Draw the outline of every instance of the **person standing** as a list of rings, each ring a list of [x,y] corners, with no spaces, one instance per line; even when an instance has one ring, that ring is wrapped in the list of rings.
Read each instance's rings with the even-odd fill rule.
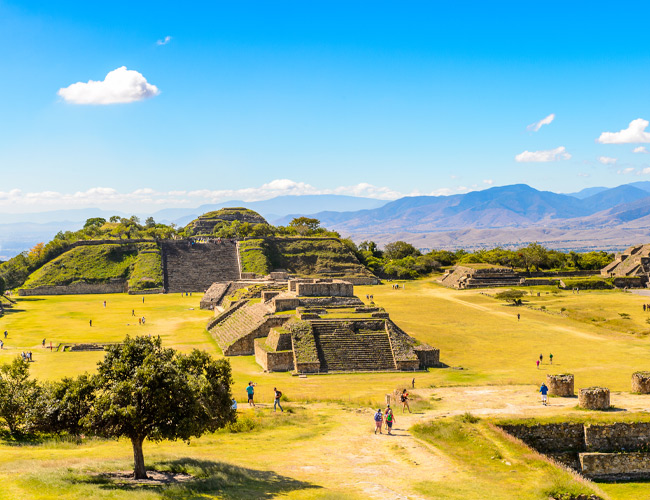
[[[541,394],[541,400],[543,405],[546,406],[547,404],[547,398],[548,388],[545,383],[542,383],[539,391]]]
[[[375,425],[375,429],[374,433],[376,434],[378,430],[380,434],[382,434],[383,416],[381,409],[379,408],[375,414],[374,417]]]
[[[42,346],[44,349],[45,345],[46,339],[44,338],[42,341]]]
[[[387,432],[388,435],[392,435],[391,433],[394,420],[393,412],[389,405],[388,404],[385,414],[385,420],[386,424]]]
[[[104,309],[105,308],[106,308],[107,303],[105,299],[103,302]]]
[[[89,326],[92,327],[92,320],[93,319],[89,320]]]
[[[255,383],[254,385],[252,381],[249,381],[249,383],[246,389],[248,400],[249,406],[255,407],[254,398],[254,389]]]
[[[536,360],[537,369],[539,369],[540,361],[538,360],[540,359]]]
[[[543,362],[543,354],[540,354],[539,358],[540,364]]]
[[[553,355],[551,352],[549,355],[550,364],[552,365],[553,363]]]
[[[406,389],[404,389],[400,397],[403,407],[403,414],[407,408],[410,414],[411,412],[409,404],[409,396]]]
[[[6,329],[4,332],[4,338],[6,339],[8,335],[8,331]]]
[[[1,339],[0,341],[0,350],[2,350],[4,345],[4,343]]]
[[[283,412],[283,409],[280,403],[280,399],[282,395],[282,392],[278,390],[274,386],[274,412],[276,411],[276,407],[280,407],[281,412]]]
[[[414,389],[415,385],[415,380],[413,377],[412,382],[412,389]]]
[[[518,312],[517,317],[518,321],[520,321],[520,315]]]

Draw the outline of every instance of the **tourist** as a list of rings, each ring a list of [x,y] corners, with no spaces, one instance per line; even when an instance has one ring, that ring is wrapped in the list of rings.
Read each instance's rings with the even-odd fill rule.
[[[107,303],[105,299],[103,302],[104,309],[105,308],[106,308]]]
[[[403,407],[403,414],[407,408],[410,414],[411,412],[409,404],[409,396],[406,389],[404,389],[400,397]]]
[[[541,353],[539,357],[540,363],[544,362],[543,361],[543,356]]]
[[[6,329],[4,332],[4,338],[6,339],[8,335],[8,331]]]
[[[142,303],[146,302],[145,301],[145,297],[143,295],[142,299]]]
[[[413,378],[412,381],[412,389],[414,389],[415,385],[415,378]]]
[[[46,339],[44,338],[42,341],[42,346],[44,349],[45,345]]]
[[[237,411],[237,401],[234,399],[232,399],[232,403],[231,408],[236,411]]]
[[[550,364],[552,365],[553,363],[553,355],[551,352],[549,355]]]
[[[520,315],[518,312],[517,317],[518,321],[520,321]]]
[[[92,327],[92,320],[93,319],[89,320],[89,326]]]
[[[249,406],[255,407],[254,398],[254,388],[256,384],[255,384],[251,381],[249,381],[247,388],[246,386],[246,391],[247,393]]]
[[[375,435],[377,432],[378,429],[381,435],[382,434],[383,416],[381,409],[378,409],[374,416],[375,426]]]
[[[545,383],[542,383],[539,391],[541,394],[541,400],[543,405],[546,406],[547,404],[547,398],[548,388]]]
[[[283,409],[280,403],[280,399],[282,395],[282,392],[278,390],[274,387],[273,392],[274,390],[274,413],[276,410],[276,406],[280,408],[281,412],[283,412]]]
[[[135,312],[133,308],[132,311],[132,317],[135,317]]]
[[[394,420],[393,412],[389,405],[387,405],[387,408],[385,414],[385,419],[387,431],[388,435],[392,435],[391,433]]]
[[[142,318],[141,317],[139,318],[138,319],[140,326],[142,323]]]
[[[146,321],[146,319],[143,315],[142,320],[142,325],[144,325]]]
[[[539,359],[536,361],[537,369],[539,369],[540,362]]]
[[[2,350],[4,345],[4,343],[1,339],[0,341],[0,350]]]
[[[643,304],[643,311],[646,312],[646,304]]]

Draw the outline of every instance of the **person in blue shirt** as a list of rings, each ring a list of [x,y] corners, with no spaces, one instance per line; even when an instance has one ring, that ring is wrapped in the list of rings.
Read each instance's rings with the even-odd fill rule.
[[[252,383],[254,382],[249,382],[248,386],[247,386],[246,390],[248,397],[248,401],[249,405],[254,407],[255,406],[254,401],[254,388],[255,384]]]
[[[541,394],[541,396],[542,404],[546,406],[547,404],[547,399],[548,387],[544,384],[546,383],[542,383],[542,384],[539,391]]]

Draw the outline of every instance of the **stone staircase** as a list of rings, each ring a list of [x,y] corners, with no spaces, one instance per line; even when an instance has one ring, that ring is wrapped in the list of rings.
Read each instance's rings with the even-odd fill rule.
[[[217,323],[213,326],[209,330],[223,351],[226,351],[227,347],[249,334],[265,321],[265,316],[269,311],[269,307],[262,303],[257,303],[251,305],[240,307],[230,315],[225,315],[223,321]]]
[[[164,288],[167,293],[184,292],[204,292],[215,282],[233,281],[239,279],[239,268],[236,244],[228,240],[220,242],[192,243],[186,241],[172,242],[162,242],[162,254],[164,277]]]
[[[522,284],[522,278],[515,272],[510,269],[497,267],[482,269],[476,269],[458,265],[453,271],[448,273],[441,278],[441,283],[446,286],[462,289],[479,288],[493,287],[518,286]]]
[[[337,321],[311,321],[322,371],[378,371],[395,370],[396,366],[391,347],[389,338],[385,330],[362,330],[354,332],[343,327],[342,323]]]

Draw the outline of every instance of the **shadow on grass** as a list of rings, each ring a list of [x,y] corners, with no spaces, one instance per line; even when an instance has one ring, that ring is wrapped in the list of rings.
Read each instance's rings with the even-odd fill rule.
[[[4,314],[7,315],[15,313],[20,313],[25,312],[25,309],[16,308],[12,307],[12,308],[5,307],[4,310]]]
[[[155,471],[169,479],[161,482],[139,481],[117,477],[113,474],[71,474],[66,480],[72,484],[83,484],[94,485],[104,490],[139,491],[158,492],[164,499],[179,500],[198,500],[212,498],[214,494],[218,494],[220,498],[248,500],[274,498],[278,495],[298,490],[321,488],[320,486],[286,477],[271,471],[256,470],[220,462],[185,458],[176,460],[157,462],[148,469],[148,474]],[[175,475],[190,475],[192,478],[185,478],[181,481],[174,480]]]

